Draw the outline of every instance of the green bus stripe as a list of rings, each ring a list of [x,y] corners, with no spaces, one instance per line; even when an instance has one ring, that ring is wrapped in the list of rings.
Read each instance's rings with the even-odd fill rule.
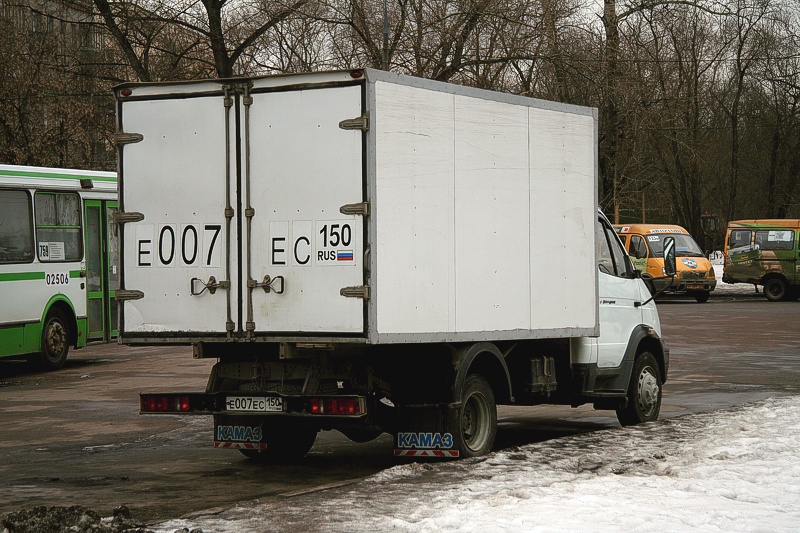
[[[57,225],[36,225],[37,229],[80,229],[81,227],[82,226],[69,225],[65,225],[61,226]]]
[[[0,282],[5,281],[17,281],[36,280],[40,280],[45,279],[45,272],[20,272],[16,273],[12,273],[0,274]]]
[[[18,281],[39,280],[43,280],[46,276],[46,272],[21,272],[17,273],[12,273],[0,274],[0,282],[5,281]],[[75,270],[73,271],[69,271],[69,278],[81,278],[84,271],[80,270]]]
[[[91,175],[77,175],[41,172],[19,171],[8,171],[0,170],[0,176],[21,177],[46,178],[57,179],[69,179],[71,180],[90,179],[98,181],[113,182],[117,182],[117,177],[115,176],[110,177]]]

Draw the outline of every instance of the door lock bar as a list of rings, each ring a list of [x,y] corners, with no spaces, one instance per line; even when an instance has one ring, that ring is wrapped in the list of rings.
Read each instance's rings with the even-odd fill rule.
[[[283,276],[276,276],[272,278],[268,275],[266,275],[261,283],[254,280],[248,280],[248,288],[254,288],[259,287],[263,288],[266,293],[274,292],[277,294],[283,294],[285,287],[285,280]],[[279,289],[274,286],[279,280],[280,284],[280,288]]]
[[[190,282],[190,289],[191,295],[196,296],[200,295],[207,290],[210,294],[214,294],[218,288],[226,289],[230,287],[230,281],[217,281],[214,276],[211,276],[207,282],[203,282],[200,278],[192,278]],[[195,291],[195,286],[198,281],[203,287],[200,291]]]

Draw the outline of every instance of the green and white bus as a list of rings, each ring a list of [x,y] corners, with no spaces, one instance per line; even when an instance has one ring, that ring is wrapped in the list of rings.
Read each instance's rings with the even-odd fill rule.
[[[70,347],[81,348],[92,342],[107,342],[117,335],[117,309],[114,292],[119,280],[117,234],[111,222],[117,207],[117,173],[8,165],[0,165],[0,358],[30,354],[43,369],[57,369],[64,364]]]

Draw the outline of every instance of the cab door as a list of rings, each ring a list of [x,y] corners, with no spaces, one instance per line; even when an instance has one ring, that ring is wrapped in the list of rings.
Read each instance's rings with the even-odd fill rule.
[[[617,367],[621,364],[632,333],[637,326],[643,323],[643,314],[641,304],[646,298],[644,284],[633,276],[632,265],[613,229],[602,217],[597,230],[599,256],[598,260],[599,276],[599,309],[600,335],[597,339],[598,368]]]

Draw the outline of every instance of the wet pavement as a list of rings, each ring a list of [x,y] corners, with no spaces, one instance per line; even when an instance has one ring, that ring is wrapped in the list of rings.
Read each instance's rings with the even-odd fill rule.
[[[127,505],[135,519],[152,522],[259,498],[296,498],[321,489],[346,485],[396,464],[388,434],[368,444],[355,444],[336,432],[323,432],[307,458],[294,464],[268,465],[253,463],[234,451],[213,449],[210,417],[150,417],[138,415],[138,393],[147,390],[203,390],[213,361],[192,359],[190,347],[123,347],[111,344],[72,351],[64,369],[39,375],[23,362],[0,360],[0,514],[40,505],[84,505],[109,517],[118,505]],[[672,297],[658,302],[664,335],[671,350],[670,378],[665,387],[662,417],[673,417],[756,401],[767,397],[800,393],[800,302],[769,302],[746,286],[739,290],[715,293],[707,304],[697,304],[694,300]],[[501,407],[496,449],[618,426],[613,413],[582,408],[543,406],[535,407]]]

